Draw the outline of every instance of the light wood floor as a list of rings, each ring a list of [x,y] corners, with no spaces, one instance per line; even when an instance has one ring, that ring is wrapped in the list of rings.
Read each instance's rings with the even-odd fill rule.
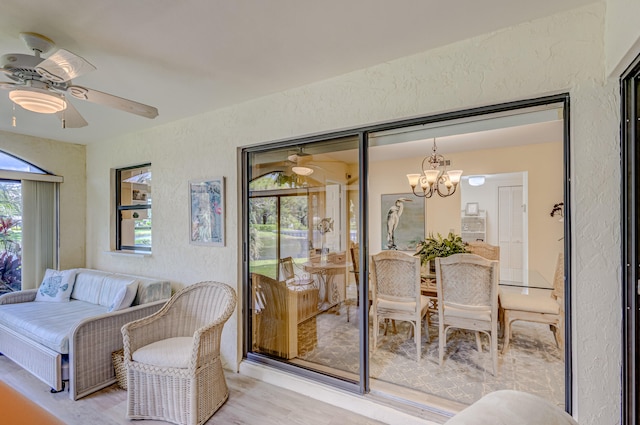
[[[258,424],[263,425],[290,424],[318,425],[369,424],[382,424],[379,422],[264,382],[238,374],[226,372],[227,380],[230,390],[230,398],[206,424]],[[67,392],[50,394],[48,386],[0,354],[0,379],[70,425],[95,425],[138,424],[143,425],[166,424],[166,422],[150,420],[139,422],[126,420],[126,392],[114,385],[77,401],[71,401]]]

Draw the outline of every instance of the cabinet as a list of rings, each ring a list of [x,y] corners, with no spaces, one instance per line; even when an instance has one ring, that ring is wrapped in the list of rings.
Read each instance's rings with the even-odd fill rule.
[[[482,210],[479,211],[478,215],[466,215],[464,209],[461,213],[461,237],[464,242],[481,241],[486,242],[486,211]]]

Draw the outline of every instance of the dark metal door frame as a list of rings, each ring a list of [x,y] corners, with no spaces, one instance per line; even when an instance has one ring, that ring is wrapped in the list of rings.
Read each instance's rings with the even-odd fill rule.
[[[640,55],[621,77],[620,81],[621,91],[621,211],[622,257],[623,270],[622,274],[622,369],[621,373],[622,395],[622,425],[636,425],[640,419],[640,404],[638,386],[640,382],[639,313],[640,258],[638,257],[640,203]]]

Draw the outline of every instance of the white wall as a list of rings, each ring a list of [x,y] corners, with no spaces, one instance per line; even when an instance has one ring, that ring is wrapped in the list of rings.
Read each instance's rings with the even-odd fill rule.
[[[620,278],[619,192],[618,87],[615,79],[605,80],[604,35],[605,3],[578,9],[331,79],[166,125],[151,131],[130,135],[87,147],[87,203],[91,206],[87,226],[87,264],[92,267],[167,277],[185,285],[207,279],[224,281],[241,290],[239,268],[238,212],[239,208],[237,154],[235,147],[354,126],[569,91],[571,95],[572,197],[573,244],[572,265],[574,344],[575,413],[582,425],[615,423],[620,415]],[[154,252],[150,258],[132,258],[109,255],[110,191],[109,168],[150,161],[153,165],[154,183]],[[187,181],[191,179],[219,175],[227,176],[227,246],[215,248],[188,245]],[[224,364],[233,368],[242,358],[238,344],[241,327],[238,308],[223,332],[223,351]]]
[[[640,1],[636,0],[608,0],[607,4],[605,34],[606,70],[607,75],[613,78],[618,78],[625,69],[640,53]]]
[[[555,142],[453,153],[445,155],[452,165],[463,170],[465,175],[528,172],[529,222],[529,268],[539,271],[548,281],[552,283],[557,256],[563,249],[563,242],[558,240],[563,236],[562,223],[549,216],[552,206],[563,199],[563,146],[561,141]],[[416,158],[372,163],[369,168],[370,254],[380,252],[381,242],[380,223],[381,194],[411,192],[410,187],[407,182],[406,173],[418,169],[422,158]],[[446,237],[451,228],[459,235],[461,225],[460,212],[465,206],[464,190],[459,190],[449,198],[432,197],[426,200],[426,235],[439,233]],[[497,244],[496,213],[488,215],[488,230],[493,236],[489,243]],[[490,207],[480,202],[480,208],[485,210]],[[497,211],[497,197],[494,204]]]
[[[85,266],[85,242],[86,184],[85,163],[86,149],[84,145],[73,144],[4,132],[0,132],[0,150],[4,151],[31,163],[44,170],[64,178],[64,182],[60,184],[60,238],[59,261],[61,269]]]

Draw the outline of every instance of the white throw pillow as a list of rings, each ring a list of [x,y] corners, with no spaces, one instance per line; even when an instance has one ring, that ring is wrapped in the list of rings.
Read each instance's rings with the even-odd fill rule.
[[[126,308],[130,307],[133,302],[137,292],[138,284],[138,280],[134,280],[134,281],[127,285],[122,287],[116,294],[112,302],[109,307],[108,312],[117,311]]]
[[[42,282],[37,292],[35,301],[50,302],[68,302],[70,299],[74,284],[76,275],[76,269],[60,271],[51,269],[47,269]]]

